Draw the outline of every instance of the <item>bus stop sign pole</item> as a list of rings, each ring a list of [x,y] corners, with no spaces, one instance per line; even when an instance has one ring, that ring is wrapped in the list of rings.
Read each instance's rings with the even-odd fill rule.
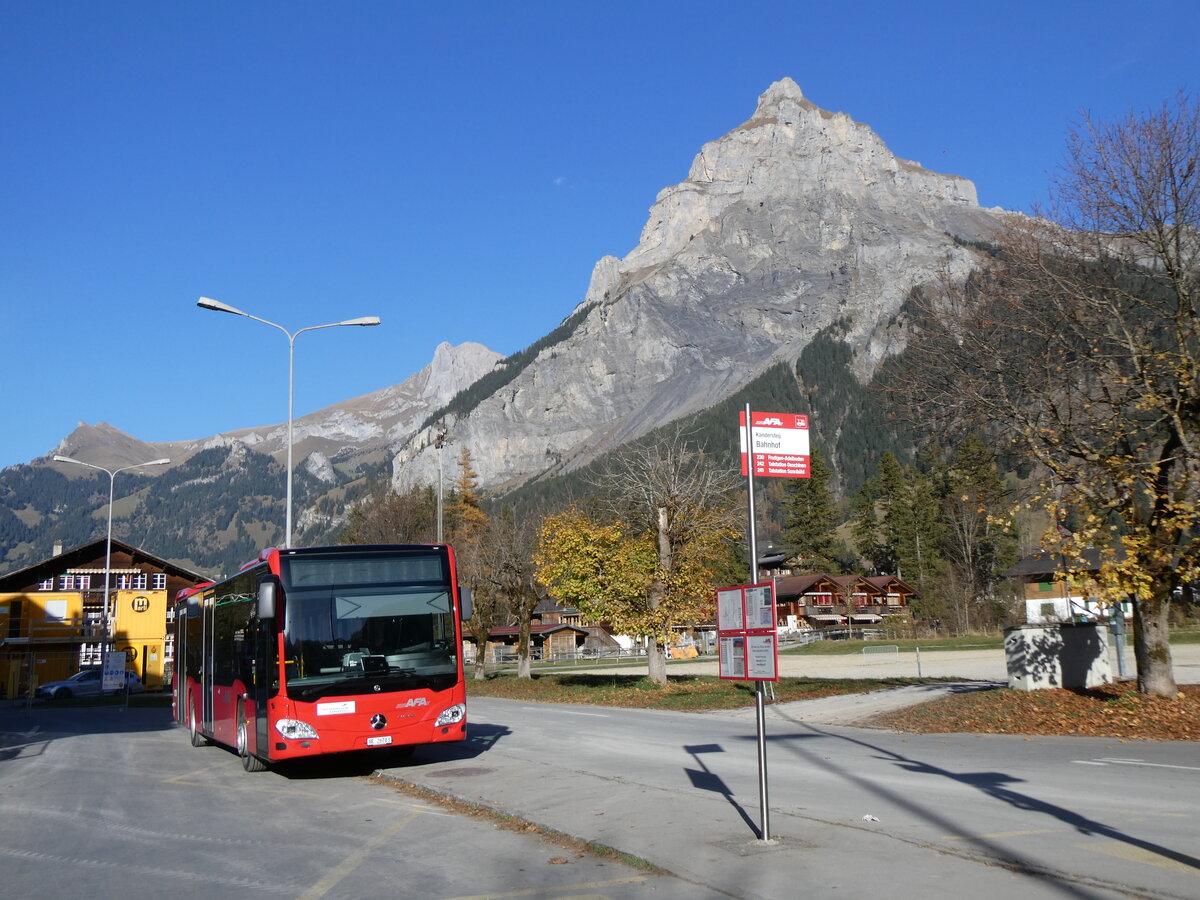
[[[770,828],[765,728],[765,694],[763,681],[755,680],[755,706],[756,714],[760,812],[760,840],[766,842],[771,840]],[[746,450],[748,457],[747,473],[748,527],[750,562],[750,584],[758,583],[755,495],[754,482],[754,444],[750,403],[745,404],[745,422]]]

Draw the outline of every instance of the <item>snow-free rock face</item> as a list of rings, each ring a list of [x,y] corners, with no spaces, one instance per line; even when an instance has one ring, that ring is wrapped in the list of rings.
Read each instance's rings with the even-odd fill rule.
[[[931,172],[916,163],[895,158],[870,127],[812,105],[793,81],[783,78],[762,94],[751,119],[700,150],[685,180],[660,192],[636,247],[622,260],[608,255],[597,263],[579,311],[587,314],[569,338],[549,348],[510,383],[450,426],[450,442],[470,449],[482,486],[506,486],[557,466],[568,469],[672,419],[697,412],[728,396],[778,360],[792,363],[815,334],[835,321],[847,321],[857,374],[865,381],[884,357],[897,350],[887,326],[912,288],[946,274],[963,277],[972,265],[972,253],[953,238],[984,238],[997,224],[996,214],[979,208],[973,183],[963,178]],[[396,486],[430,481],[437,468],[429,434],[417,434],[393,462]]]

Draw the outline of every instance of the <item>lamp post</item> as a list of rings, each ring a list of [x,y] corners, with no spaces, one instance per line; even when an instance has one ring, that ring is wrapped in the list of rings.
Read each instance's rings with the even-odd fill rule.
[[[378,316],[363,317],[326,324],[306,327],[291,333],[282,326],[207,297],[202,297],[196,302],[199,307],[246,317],[278,329],[287,336],[289,344],[287,461],[285,546],[290,547],[292,543],[293,503],[292,471],[293,467],[293,405],[294,383],[294,349],[296,337],[303,332],[339,326],[374,326],[382,323]]]
[[[104,472],[110,477],[110,487],[107,522],[103,599],[101,656],[102,656],[102,669],[105,664],[104,658],[107,654],[107,646],[109,637],[111,557],[115,475],[121,472],[144,467],[168,464],[170,458],[164,458],[114,469],[110,469],[62,455],[53,455],[55,461],[78,465]]]
[[[434,444],[437,450],[438,472],[436,538],[438,543],[443,542],[443,484],[442,451],[447,438],[447,432],[443,423],[439,427],[439,431],[435,438]]]

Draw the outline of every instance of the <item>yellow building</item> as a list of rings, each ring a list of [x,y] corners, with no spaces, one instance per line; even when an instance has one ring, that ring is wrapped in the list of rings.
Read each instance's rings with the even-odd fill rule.
[[[108,606],[105,610],[106,540],[100,539],[62,553],[59,547],[51,558],[0,577],[0,695],[10,698],[25,695],[33,685],[66,678],[82,669],[101,666],[103,647],[126,654],[126,668],[136,673],[146,690],[160,690],[169,680],[173,654],[168,617],[171,603],[178,592],[209,579],[115,539],[112,543],[108,583]]]

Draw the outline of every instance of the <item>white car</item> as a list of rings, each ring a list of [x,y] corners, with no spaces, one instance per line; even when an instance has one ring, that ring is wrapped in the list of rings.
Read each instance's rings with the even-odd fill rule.
[[[35,697],[42,698],[67,699],[65,698],[97,696],[102,693],[102,673],[100,669],[85,669],[68,679],[50,682],[38,686],[35,692]],[[141,692],[143,687],[138,677],[133,671],[124,671],[126,688],[131,693]]]

